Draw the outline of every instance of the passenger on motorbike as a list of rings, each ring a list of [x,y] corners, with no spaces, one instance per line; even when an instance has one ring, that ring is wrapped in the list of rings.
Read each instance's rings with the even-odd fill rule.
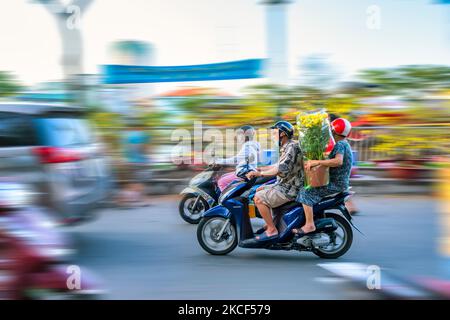
[[[316,231],[313,216],[313,206],[321,201],[322,197],[348,190],[352,164],[352,157],[351,148],[346,139],[351,130],[351,125],[349,121],[342,118],[338,118],[331,123],[333,136],[336,143],[327,160],[310,160],[305,163],[305,170],[309,170],[313,167],[321,165],[330,168],[329,173],[329,184],[323,187],[303,188],[300,191],[296,199],[297,202],[302,203],[305,212],[306,224],[301,228],[292,231],[300,236]]]

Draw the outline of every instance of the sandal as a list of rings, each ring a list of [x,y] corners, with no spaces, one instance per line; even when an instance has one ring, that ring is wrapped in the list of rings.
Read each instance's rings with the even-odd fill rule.
[[[316,230],[308,232],[305,232],[301,229],[303,228],[294,228],[296,229],[292,229],[292,232],[299,237],[304,237],[302,236],[308,235],[315,232]]]
[[[265,242],[277,239],[279,236],[278,232],[276,235],[268,236],[266,232],[263,232],[262,234],[254,238],[257,242]]]

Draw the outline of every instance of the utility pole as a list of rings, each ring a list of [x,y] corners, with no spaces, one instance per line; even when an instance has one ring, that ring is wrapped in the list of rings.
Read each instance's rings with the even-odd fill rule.
[[[286,85],[288,81],[288,32],[287,5],[292,2],[289,0],[263,0],[259,3],[266,7],[266,43],[268,63],[268,79],[272,82],[277,84]]]
[[[288,68],[288,32],[287,28],[288,24],[287,13],[287,5],[292,2],[289,0],[263,0],[259,3],[266,7],[266,21],[265,25],[266,31],[267,71],[267,77],[270,82],[276,85],[284,86],[288,84],[289,77]],[[277,120],[281,120],[282,98],[281,94],[277,94],[276,101],[276,114]]]
[[[36,3],[42,4],[52,16],[55,20],[62,43],[62,50],[61,65],[62,65],[66,91],[75,96],[75,103],[84,104],[84,84],[82,76],[83,74],[83,48],[81,28],[81,20],[88,7],[94,0],[74,0],[70,1],[52,0],[32,0]]]

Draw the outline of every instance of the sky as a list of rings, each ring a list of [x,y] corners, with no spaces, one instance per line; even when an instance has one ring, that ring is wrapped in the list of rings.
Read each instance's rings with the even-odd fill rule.
[[[405,64],[450,64],[450,5],[432,5],[430,0],[295,0],[288,7],[288,41],[289,77],[293,84],[300,79],[299,66],[301,59],[311,55],[324,54],[344,79],[350,79],[359,70],[367,68],[388,67]],[[99,65],[112,62],[108,46],[115,40],[140,40],[150,42],[153,46],[153,65],[185,65],[209,63],[242,59],[266,57],[265,8],[255,0],[96,0],[84,13],[81,22],[83,36],[85,73],[99,73]],[[31,0],[0,0],[0,70],[10,71],[26,84],[30,85],[45,81],[62,79],[61,58],[61,42],[53,20],[45,9]],[[233,91],[245,85],[264,82],[260,79],[186,83],[168,83],[156,85],[156,91],[162,91],[181,85],[199,85],[219,87]],[[370,5],[375,7],[380,12],[379,28],[368,27]]]

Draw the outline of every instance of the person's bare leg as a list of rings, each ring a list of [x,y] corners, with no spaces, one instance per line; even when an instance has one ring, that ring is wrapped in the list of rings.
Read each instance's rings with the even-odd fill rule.
[[[297,233],[301,231],[305,233],[309,233],[315,231],[316,229],[314,222],[313,213],[313,208],[304,204],[302,204],[305,214],[306,221],[303,227],[299,229],[293,229],[293,233]]]
[[[260,213],[266,224],[266,233],[268,237],[278,234],[278,231],[275,226],[272,218],[271,211],[270,207],[269,207],[263,203],[259,197],[255,196],[255,203]]]
[[[304,204],[303,205],[303,209],[304,207],[306,221],[304,227],[303,225],[302,230],[306,233],[315,231],[316,228],[314,223],[313,212],[313,208]]]

